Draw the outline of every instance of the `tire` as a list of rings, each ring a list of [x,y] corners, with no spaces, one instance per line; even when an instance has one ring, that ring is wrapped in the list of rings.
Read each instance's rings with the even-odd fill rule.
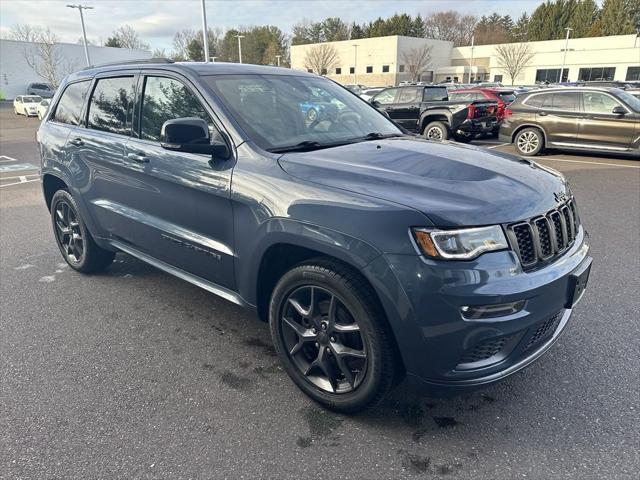
[[[449,139],[450,135],[449,128],[445,123],[439,121],[435,121],[428,124],[425,128],[423,132],[424,137],[429,140],[440,141],[444,141]]]
[[[16,108],[14,106],[14,111],[15,115],[19,115],[19,114]]]
[[[534,156],[540,153],[544,147],[544,137],[542,132],[537,128],[526,128],[517,133],[514,142],[516,149],[521,155],[528,156]]]
[[[291,379],[304,393],[326,408],[343,413],[352,413],[372,407],[382,400],[394,384],[394,380],[402,370],[393,338],[381,308],[371,289],[357,273],[342,264],[329,260],[318,259],[298,265],[283,275],[272,293],[269,311],[271,335],[278,355]],[[313,290],[314,308],[309,309],[310,301]],[[300,311],[304,311],[308,316],[304,317]],[[334,377],[331,381],[327,371]]]
[[[457,135],[454,137],[456,142],[461,143],[469,143],[476,137],[473,135]]]
[[[71,194],[66,190],[58,190],[53,196],[51,204],[51,220],[57,245],[62,255],[71,268],[83,273],[92,273],[102,270],[112,263],[116,253],[101,248],[95,243],[79,213],[77,205]]]

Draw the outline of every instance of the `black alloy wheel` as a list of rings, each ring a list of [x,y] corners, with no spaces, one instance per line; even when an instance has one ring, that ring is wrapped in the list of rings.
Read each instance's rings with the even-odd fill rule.
[[[281,320],[283,325],[283,338],[287,351],[293,362],[302,374],[312,383],[322,390],[332,393],[347,393],[358,387],[366,374],[367,366],[367,355],[359,325],[353,315],[336,294],[319,286],[309,285],[297,288],[288,296]]]

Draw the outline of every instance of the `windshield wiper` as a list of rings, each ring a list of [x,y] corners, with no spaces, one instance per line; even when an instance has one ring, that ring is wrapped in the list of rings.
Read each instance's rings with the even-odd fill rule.
[[[297,144],[289,146],[280,147],[272,148],[268,149],[269,152],[276,153],[282,153],[296,151],[308,151],[339,146],[348,143],[343,141],[337,142],[327,143],[323,143],[316,141],[304,141]]]
[[[390,138],[404,136],[401,134],[394,133],[392,134],[384,134],[380,132],[372,132],[360,138],[362,139],[360,140],[372,140]]]

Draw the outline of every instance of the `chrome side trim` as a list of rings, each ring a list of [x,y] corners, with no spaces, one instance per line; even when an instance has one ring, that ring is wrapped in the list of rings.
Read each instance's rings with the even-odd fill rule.
[[[114,247],[138,259],[170,274],[210,292],[238,305],[251,308],[253,306],[242,298],[239,294],[219,285],[213,283],[200,277],[193,275],[187,272],[141,252],[125,244],[115,240],[110,240],[109,243]]]
[[[605,150],[624,151],[628,151],[632,149],[625,147],[603,146],[598,146],[578,143],[564,142],[550,142],[550,144],[554,145],[571,147],[582,148],[588,148],[598,150]]]
[[[166,221],[154,216],[145,213],[105,199],[97,199],[92,201],[93,204],[154,228],[166,233],[186,240],[191,243],[195,243],[224,254],[231,256],[236,256],[230,247],[223,243]]]

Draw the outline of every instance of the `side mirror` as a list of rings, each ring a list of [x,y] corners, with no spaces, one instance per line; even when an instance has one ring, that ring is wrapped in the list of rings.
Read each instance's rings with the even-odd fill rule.
[[[378,100],[372,99],[370,101],[371,105],[375,107],[376,108],[378,108],[380,106],[380,102],[376,101]]]
[[[188,153],[208,154],[221,159],[227,159],[231,156],[230,151],[226,143],[211,143],[210,138],[208,125],[206,121],[202,119],[194,117],[172,119],[164,122],[161,129],[160,142],[162,147],[167,150]]]
[[[619,105],[615,107],[614,107],[612,111],[613,114],[620,115],[625,115],[627,112],[625,108]]]

